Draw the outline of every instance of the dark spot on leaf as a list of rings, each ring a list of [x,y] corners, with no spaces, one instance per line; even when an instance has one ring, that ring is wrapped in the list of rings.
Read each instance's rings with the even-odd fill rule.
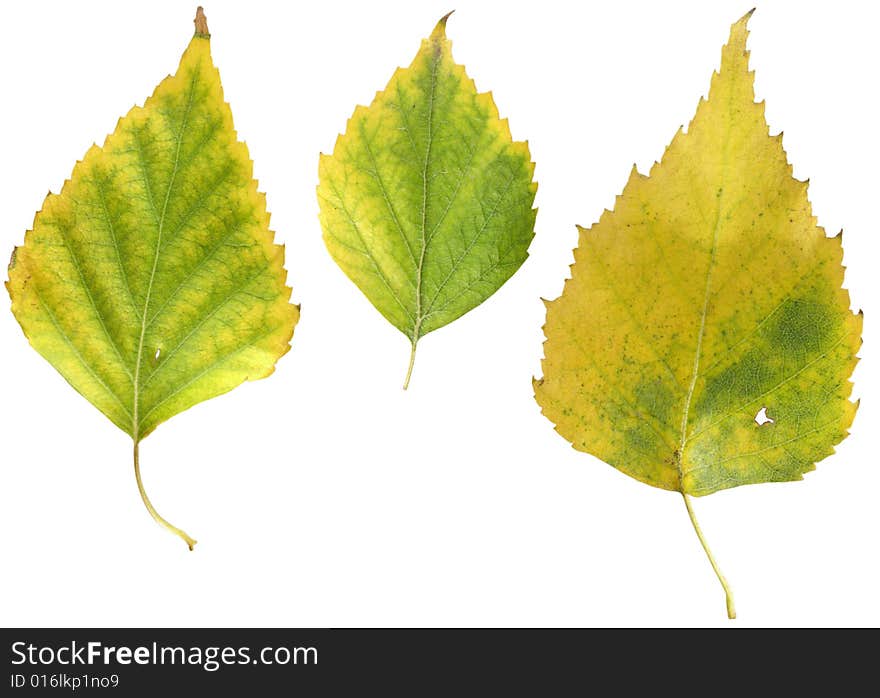
[[[637,422],[633,427],[629,428],[624,431],[624,438],[627,446],[635,450],[645,452],[649,452],[654,449],[655,443],[657,437],[648,425],[643,422]]]
[[[835,323],[831,308],[826,304],[811,298],[790,299],[775,313],[768,326],[766,333],[773,349],[781,351],[789,355],[797,355],[802,356],[806,353],[818,353],[826,346],[835,329]]]
[[[676,398],[669,388],[658,378],[641,381],[635,388],[634,393],[637,403],[642,410],[650,414],[660,422],[666,424],[671,424],[670,416],[676,405]]]
[[[723,413],[733,409],[738,409],[741,405],[771,389],[778,380],[778,366],[766,360],[766,356],[761,350],[756,348],[748,352],[736,363],[726,367],[716,374],[705,377],[704,387],[696,406],[697,413],[710,415]]]

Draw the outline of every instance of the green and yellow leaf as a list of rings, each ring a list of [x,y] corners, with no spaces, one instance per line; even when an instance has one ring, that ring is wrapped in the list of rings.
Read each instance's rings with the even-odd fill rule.
[[[447,17],[441,19],[408,68],[396,70],[385,90],[377,94],[369,108],[358,106],[331,155],[320,155],[318,196],[324,239],[331,256],[385,318],[411,341],[413,359],[418,339],[460,317],[492,295],[524,263],[533,234],[536,210],[532,208],[537,185],[531,181],[534,169],[526,142],[513,142],[506,119],[500,119],[491,94],[478,92],[462,65],[455,64],[445,32]]]
[[[633,171],[613,211],[606,211],[595,226],[581,230],[571,274],[560,298],[547,304],[543,377],[535,382],[535,394],[543,412],[574,447],[592,454],[642,482],[686,495],[704,495],[739,485],[801,479],[846,436],[857,406],[850,401],[851,377],[860,343],[862,315],[852,313],[843,280],[841,237],[828,238],[812,214],[805,183],[794,179],[779,136],[770,137],[762,103],[756,103],[748,64],[746,16],[732,26],[729,43],[723,48],[720,72],[713,75],[708,100],[702,100],[686,133],[680,130],[648,177]]]
[[[15,315],[32,346],[55,367],[72,386],[134,440],[138,485],[137,444],[161,423],[195,404],[272,373],[276,360],[286,352],[300,311],[289,303],[283,248],[274,244],[264,195],[258,191],[246,145],[238,141],[228,103],[224,102],[219,73],[212,63],[207,25],[199,7],[195,35],[183,55],[177,73],[162,81],[148,100],[121,119],[102,147],[92,146],[57,195],[50,193],[10,264],[7,286]],[[140,488],[146,504],[156,519],[184,537],[191,546],[195,542],[159,517]]]

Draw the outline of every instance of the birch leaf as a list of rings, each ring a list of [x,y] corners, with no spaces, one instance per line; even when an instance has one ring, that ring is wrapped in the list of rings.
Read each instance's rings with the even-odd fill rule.
[[[543,378],[535,382],[536,397],[544,413],[576,448],[594,455],[643,483],[681,493],[698,534],[711,559],[688,498],[746,484],[798,480],[846,436],[857,406],[848,400],[862,326],[862,314],[853,314],[843,280],[841,237],[828,238],[812,214],[805,183],[794,179],[779,136],[770,137],[762,103],[756,103],[746,47],[748,14],[733,26],[707,100],[702,100],[686,133],[679,131],[648,177],[634,170],[613,211],[606,211],[591,229],[581,229],[575,260],[561,297],[547,305]],[[735,614],[729,587],[712,561],[727,594],[729,616]]]
[[[491,94],[478,92],[462,66],[454,62],[445,30],[448,15],[440,20],[407,69],[397,69],[385,90],[377,94],[369,108],[358,106],[331,155],[320,155],[318,197],[325,244],[336,262],[386,319],[411,341],[411,356],[404,387],[409,383],[418,339],[460,317],[492,295],[525,262],[535,223],[533,169],[527,144],[513,141],[506,119],[500,119]]]
[[[101,147],[91,147],[58,194],[49,194],[10,264],[7,286],[15,315],[31,344],[71,385],[133,439],[136,480],[145,504],[157,522],[182,537],[192,550],[195,540],[160,517],[144,492],[139,467],[139,443],[161,423],[193,405],[226,392],[245,381],[269,376],[278,358],[286,352],[300,311],[289,303],[283,248],[274,244],[264,195],[258,192],[247,147],[237,139],[229,106],[224,101],[219,75],[212,63],[206,19],[199,7],[195,34],[183,55],[177,73],[164,79],[143,106],[131,109]]]

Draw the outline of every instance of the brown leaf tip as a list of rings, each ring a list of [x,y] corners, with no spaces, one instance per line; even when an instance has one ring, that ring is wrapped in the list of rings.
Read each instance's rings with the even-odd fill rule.
[[[207,20],[202,6],[197,6],[196,15],[194,19],[195,31],[196,36],[209,38],[210,34],[208,29]]]
[[[454,9],[442,17],[437,23],[430,38],[435,41],[445,39],[445,31],[448,18],[454,13]]]

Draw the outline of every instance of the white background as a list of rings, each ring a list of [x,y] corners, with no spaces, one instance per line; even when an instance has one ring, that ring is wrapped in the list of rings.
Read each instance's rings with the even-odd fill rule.
[[[292,346],[273,376],[191,409],[163,425],[141,445],[145,484],[160,512],[200,540],[194,552],[155,525],[139,500],[130,461],[130,439],[70,388],[27,344],[11,313],[0,312],[0,560],[0,624],[5,626],[676,625],[876,625],[880,622],[878,544],[878,214],[877,8],[868,3],[762,2],[750,23],[752,62],[772,132],[783,130],[796,177],[809,178],[815,213],[831,235],[844,228],[846,284],[867,317],[854,394],[864,398],[849,438],[803,482],[743,487],[694,501],[705,532],[736,593],[739,620],[726,621],[722,594],[676,494],[649,487],[570,447],[541,415],[532,395],[531,378],[540,372],[544,298],[559,295],[576,240],[575,223],[590,225],[621,191],[633,162],[645,173],[705,93],[730,26],[752,2],[456,2],[447,34],[480,90],[491,90],[516,139],[529,139],[539,184],[537,230],[529,259],[509,283],[481,307],[422,341],[410,391],[400,390],[408,356],[408,340],[387,324],[333,263],[321,241],[315,194],[318,151],[329,152],[356,104],[368,104],[399,64],[405,66],[451,2],[206,2],[213,52],[241,138],[248,142],[302,313]],[[48,189],[57,192],[77,159],[175,67],[192,33],[193,2],[19,2],[6,5],[0,31],[1,88],[0,249],[19,245]]]

